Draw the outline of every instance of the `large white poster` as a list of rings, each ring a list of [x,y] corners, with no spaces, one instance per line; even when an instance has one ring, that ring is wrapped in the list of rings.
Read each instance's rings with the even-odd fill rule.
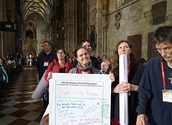
[[[109,75],[93,74],[69,74],[53,73],[53,77],[50,81],[50,90],[49,88],[50,93],[49,98],[50,98],[49,103],[49,125],[110,125],[110,112],[111,82],[109,78]]]

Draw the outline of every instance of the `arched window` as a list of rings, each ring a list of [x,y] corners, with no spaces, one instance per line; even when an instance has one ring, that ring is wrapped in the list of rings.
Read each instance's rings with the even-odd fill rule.
[[[33,39],[33,32],[31,31],[27,31],[26,34],[26,39]]]

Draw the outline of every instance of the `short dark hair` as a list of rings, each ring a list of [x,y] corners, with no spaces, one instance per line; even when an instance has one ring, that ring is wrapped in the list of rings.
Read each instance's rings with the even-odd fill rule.
[[[80,47],[76,49],[75,50],[74,55],[77,59],[77,54],[78,50],[82,49],[82,48],[86,50],[87,51],[84,47]]]
[[[172,26],[162,26],[158,28],[157,28],[153,34],[152,36],[153,40],[153,43],[156,44],[157,44],[167,41],[172,43]]]
[[[66,56],[66,51],[64,49],[60,48],[56,50],[56,53],[61,50],[63,51]],[[65,55],[65,59],[66,61],[66,57]],[[58,62],[58,57],[57,60]]]
[[[0,57],[1,60],[2,58],[2,64],[3,66],[5,62],[4,58]]]
[[[92,45],[90,41],[88,40],[82,40],[81,44],[81,48],[85,42],[88,42],[91,46],[92,48]]]
[[[60,48],[56,50],[56,53],[61,50],[65,53],[63,54],[66,54],[66,51],[64,49]]]
[[[43,44],[45,43],[49,43],[47,44],[51,46],[52,45],[51,42],[46,40],[46,41],[43,42]]]

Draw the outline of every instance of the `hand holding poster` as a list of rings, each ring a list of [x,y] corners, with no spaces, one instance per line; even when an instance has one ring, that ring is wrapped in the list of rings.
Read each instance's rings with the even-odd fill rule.
[[[50,80],[50,92],[49,97],[50,95],[49,106],[49,124],[52,125],[110,125],[110,108],[111,86],[111,82],[108,75],[94,74],[67,74],[53,73],[53,79]]]

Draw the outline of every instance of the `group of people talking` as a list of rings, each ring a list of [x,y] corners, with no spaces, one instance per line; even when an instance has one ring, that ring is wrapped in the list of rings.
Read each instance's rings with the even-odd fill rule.
[[[63,73],[86,74],[109,74],[109,77],[112,83],[111,90],[111,125],[120,125],[119,112],[120,105],[119,104],[119,94],[128,93],[128,110],[129,121],[128,125],[172,125],[172,63],[172,26],[161,26],[154,31],[153,37],[153,41],[157,50],[160,54],[160,56],[152,58],[148,63],[146,67],[141,64],[135,60],[134,56],[130,42],[126,40],[122,40],[118,42],[115,48],[113,57],[110,63],[110,68],[106,73],[102,73],[98,68],[98,61],[96,57],[91,56],[91,44],[88,40],[83,41],[80,48],[75,51],[75,55],[74,66],[66,58],[66,53],[64,49],[58,49],[56,52],[56,57],[48,65],[44,77],[47,82],[52,78],[52,73]],[[128,82],[119,83],[119,56],[122,54],[127,55],[128,73]]]

